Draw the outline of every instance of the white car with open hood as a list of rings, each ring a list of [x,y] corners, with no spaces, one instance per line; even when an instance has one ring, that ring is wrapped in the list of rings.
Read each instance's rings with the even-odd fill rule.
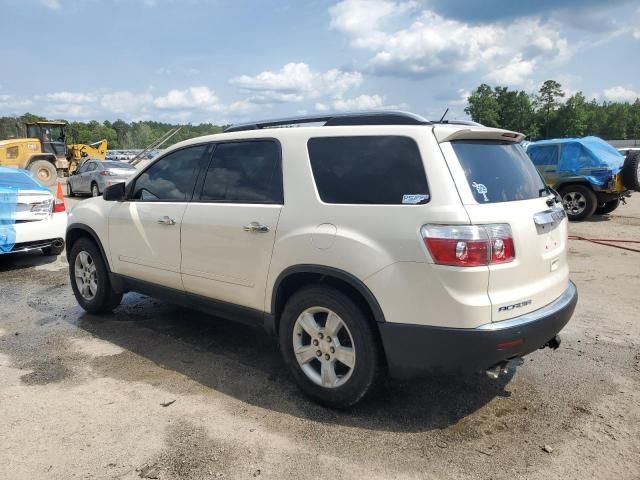
[[[558,348],[558,333],[570,319],[577,301],[576,287],[570,282],[567,260],[567,218],[561,202],[545,184],[521,146],[522,134],[468,123],[430,122],[416,115],[402,112],[371,112],[294,118],[230,126],[224,133],[192,139],[173,146],[125,183],[106,188],[103,197],[84,201],[72,210],[66,236],[72,289],[80,305],[89,312],[107,312],[118,306],[124,292],[135,291],[157,296],[222,317],[262,325],[278,337],[285,367],[304,392],[316,401],[336,407],[351,406],[369,392],[384,368],[393,377],[404,378],[427,373],[480,371],[494,379],[523,356],[544,347]],[[305,128],[276,128],[311,124]]]
[[[0,255],[41,249],[45,255],[59,255],[64,249],[64,240],[67,224],[67,214],[63,199],[54,197],[48,189],[40,184],[27,171],[13,168],[0,167]]]

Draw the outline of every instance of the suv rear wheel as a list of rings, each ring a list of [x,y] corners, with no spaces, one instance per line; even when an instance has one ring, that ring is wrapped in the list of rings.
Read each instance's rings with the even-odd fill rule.
[[[559,192],[562,198],[563,204],[568,216],[569,220],[583,220],[592,216],[598,206],[596,194],[589,188],[583,185],[575,184],[577,185],[570,185],[560,188]]]
[[[69,258],[70,279],[75,298],[83,309],[90,313],[108,313],[121,303],[122,294],[114,291],[111,285],[107,268],[100,251],[94,242],[87,238],[81,238],[72,246]]]
[[[322,286],[312,286],[304,289],[294,294],[287,303],[282,314],[279,333],[281,351],[286,365],[303,392],[317,402],[331,407],[342,408],[352,406],[363,398],[372,387],[379,373],[379,351],[371,328],[364,313],[353,300],[338,290]]]

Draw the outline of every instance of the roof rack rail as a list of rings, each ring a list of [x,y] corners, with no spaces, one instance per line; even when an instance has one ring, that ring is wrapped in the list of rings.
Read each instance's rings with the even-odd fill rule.
[[[485,126],[477,122],[461,120],[443,120],[441,121],[437,120],[435,121],[431,121],[432,124],[448,124],[452,125],[481,126]]]
[[[225,133],[269,128],[282,127],[290,125],[298,125],[312,123],[322,123],[326,126],[382,125],[428,125],[432,123],[419,116],[411,113],[398,111],[374,111],[372,112],[362,112],[331,114],[314,116],[302,116],[231,125],[224,130]]]

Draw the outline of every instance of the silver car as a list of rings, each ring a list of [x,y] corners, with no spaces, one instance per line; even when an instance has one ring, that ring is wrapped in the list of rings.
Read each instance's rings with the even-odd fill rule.
[[[69,177],[67,182],[68,196],[73,196],[77,194],[90,194],[95,197],[101,195],[107,187],[117,183],[124,182],[138,170],[126,162],[116,161],[87,160]]]

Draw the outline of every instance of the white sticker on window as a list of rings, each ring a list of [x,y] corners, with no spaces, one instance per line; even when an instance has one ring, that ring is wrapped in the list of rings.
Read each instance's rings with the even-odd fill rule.
[[[477,193],[483,196],[485,202],[488,202],[489,200],[486,195],[488,191],[487,187],[483,184],[482,184],[474,182],[473,181],[472,186],[476,189]]]
[[[418,204],[426,202],[429,198],[429,195],[425,194],[414,194],[408,195],[404,194],[402,199],[402,203],[405,204]]]

